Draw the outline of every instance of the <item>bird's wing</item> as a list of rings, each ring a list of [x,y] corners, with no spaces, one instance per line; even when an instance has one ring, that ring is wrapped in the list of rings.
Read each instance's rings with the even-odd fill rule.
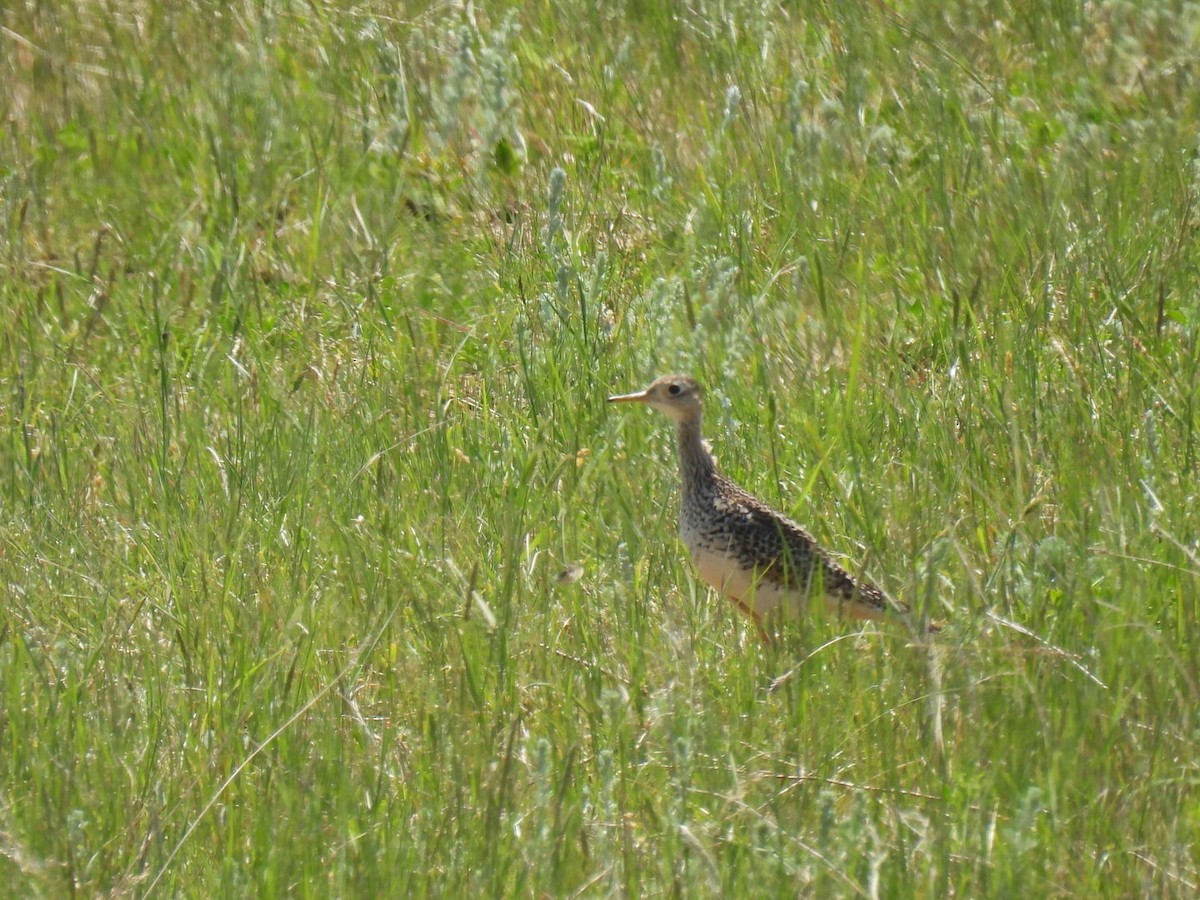
[[[787,589],[810,593],[818,589],[837,602],[850,602],[864,607],[866,612],[883,614],[897,606],[880,590],[869,582],[856,579],[834,561],[809,532],[797,523],[735,486],[723,502],[727,514],[738,529],[749,537],[735,542],[745,563],[754,568],[762,579]]]

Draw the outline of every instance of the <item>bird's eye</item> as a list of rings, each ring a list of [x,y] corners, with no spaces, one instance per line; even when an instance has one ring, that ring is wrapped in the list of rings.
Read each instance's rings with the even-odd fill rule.
[[[668,389],[668,393],[673,396],[678,395],[681,391],[680,385],[676,384],[671,384]]]

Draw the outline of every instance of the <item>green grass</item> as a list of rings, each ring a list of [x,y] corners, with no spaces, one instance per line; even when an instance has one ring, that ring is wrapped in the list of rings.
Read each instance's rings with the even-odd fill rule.
[[[112,3],[8,5],[0,21],[0,667],[0,880],[20,896],[658,896],[1194,896],[1200,881],[1197,399],[1199,386],[1197,13],[1170,3],[592,4],[572,0],[514,5]],[[676,536],[671,432],[660,417],[603,403],[668,371],[692,372],[709,386],[706,426],[725,471],[808,525],[851,564],[946,625],[933,656],[898,630],[814,619],[769,649],[689,573]]]

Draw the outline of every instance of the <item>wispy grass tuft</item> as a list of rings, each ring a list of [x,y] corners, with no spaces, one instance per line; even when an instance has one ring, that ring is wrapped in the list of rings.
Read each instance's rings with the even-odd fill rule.
[[[1195,12],[1114,2],[987,10],[974,5],[554,4],[508,8],[117,3],[13,6],[0,15],[0,349],[0,881],[17,895],[332,894],[1127,895],[1194,896],[1197,871],[1197,381]],[[676,538],[671,433],[656,417],[608,409],[604,396],[683,369],[708,385],[706,426],[725,471],[807,524],[846,561],[945,626],[931,648],[898,631],[814,619],[768,649],[690,575]]]

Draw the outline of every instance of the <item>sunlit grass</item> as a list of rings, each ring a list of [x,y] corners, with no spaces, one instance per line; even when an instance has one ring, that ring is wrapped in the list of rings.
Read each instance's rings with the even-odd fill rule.
[[[0,880],[21,895],[660,895],[1194,895],[1197,871],[1196,413],[1194,14],[1122,3],[979,7],[562,3],[511,9],[314,5],[14,6],[0,17],[0,268],[3,437],[0,441]],[[707,384],[706,428],[722,467],[925,616],[946,622],[933,651],[899,630],[817,620],[768,648],[690,574],[675,536],[673,438],[657,416],[606,408],[604,397],[683,370]]]

